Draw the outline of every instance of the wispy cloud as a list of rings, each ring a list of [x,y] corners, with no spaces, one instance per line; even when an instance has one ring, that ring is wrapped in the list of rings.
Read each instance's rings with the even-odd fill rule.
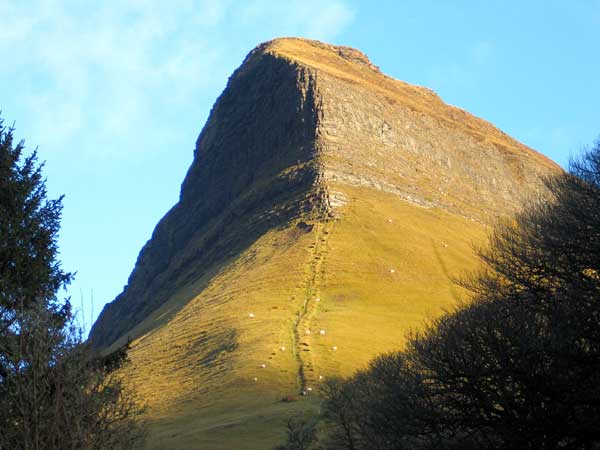
[[[78,138],[80,147],[94,154],[109,153],[118,146],[102,144],[115,141],[115,137],[126,139],[128,129],[143,129],[144,124],[154,124],[164,110],[180,107],[222,84],[232,67],[231,53],[246,38],[269,38],[284,34],[327,39],[335,38],[353,19],[353,11],[341,0],[334,0],[323,5],[317,0],[293,0],[286,2],[275,0],[234,1],[230,0],[182,0],[175,3],[139,0],[98,2],[93,4],[64,0],[39,0],[24,2],[1,2],[0,9],[3,24],[0,28],[0,57],[11,64],[4,64],[0,71],[3,80],[14,80],[12,99],[30,120],[27,133],[47,148],[66,148]],[[147,133],[158,133],[147,125]]]

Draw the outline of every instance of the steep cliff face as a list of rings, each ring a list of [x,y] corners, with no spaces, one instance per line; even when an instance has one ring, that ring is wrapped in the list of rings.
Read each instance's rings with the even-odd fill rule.
[[[271,41],[255,48],[235,73],[215,105],[197,143],[195,157],[182,186],[180,201],[160,222],[139,257],[126,289],[103,311],[90,336],[97,347],[106,348],[133,338],[130,376],[135,389],[148,402],[154,448],[270,448],[282,438],[286,416],[319,407],[315,396],[300,397],[301,401],[281,403],[281,397],[314,389],[325,376],[350,374],[378,353],[402,347],[405,333],[456,302],[463,294],[451,279],[478,265],[471,246],[484,242],[489,222],[515,211],[524,199],[542,189],[541,177],[560,170],[554,163],[465,111],[445,104],[432,91],[386,77],[358,50],[291,38]]]
[[[539,188],[539,176],[549,170],[556,170],[556,165],[543,156],[521,144],[488,123],[460,109],[447,105],[434,93],[428,89],[410,85],[383,75],[363,54],[353,49],[317,44],[309,45],[299,40],[273,42],[268,45],[270,51],[311,67],[315,72],[318,106],[318,143],[326,181],[383,190],[427,207],[438,207],[483,221],[515,209],[521,199]]]
[[[151,238],[142,250],[124,292],[105,308],[92,329],[91,340],[97,347],[104,347],[129,331],[169,298],[177,287],[190,282],[224,259],[233,257],[269,228],[279,226],[300,215],[320,217],[325,211],[319,197],[316,138],[317,116],[314,101],[314,80],[309,71],[269,54],[252,55],[231,78],[226,89],[216,103],[196,144],[195,157],[181,188],[180,200],[158,224]]]

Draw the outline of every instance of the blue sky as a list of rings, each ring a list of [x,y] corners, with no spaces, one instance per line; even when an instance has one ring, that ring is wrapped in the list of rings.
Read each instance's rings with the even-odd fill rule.
[[[139,252],[157,222],[177,200],[180,184],[192,159],[194,143],[229,75],[257,43],[279,36],[301,36],[359,48],[386,73],[398,79],[432,88],[446,101],[486,119],[519,140],[565,165],[569,158],[600,135],[600,57],[600,0],[495,1],[223,0],[183,0],[179,1],[111,0],[100,2],[74,0],[0,0],[0,59],[0,109],[6,122],[16,124],[16,137],[25,139],[28,149],[39,147],[51,196],[65,195],[60,245],[64,269],[78,272],[69,292],[76,307],[83,297],[86,329],[104,305],[122,291]]]

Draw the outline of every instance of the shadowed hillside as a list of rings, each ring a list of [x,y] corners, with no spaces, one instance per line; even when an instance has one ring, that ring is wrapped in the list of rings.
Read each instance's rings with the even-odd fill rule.
[[[471,244],[484,242],[487,226],[499,216],[514,212],[525,197],[541,189],[540,176],[559,170],[554,163],[465,111],[444,104],[432,91],[386,77],[358,50],[293,38],[275,40],[256,47],[232,76],[197,141],[195,157],[182,186],[180,200],[160,222],[142,251],[124,292],[104,309],[90,336],[96,347],[111,348],[131,338],[134,387],[149,404],[153,448],[265,449],[283,440],[286,417],[299,411],[316,411],[319,403],[313,394],[288,403],[280,399],[317,388],[322,377],[352,372],[378,353],[401,347],[405,333],[456,302],[462,293],[452,282],[453,277],[476,266]]]

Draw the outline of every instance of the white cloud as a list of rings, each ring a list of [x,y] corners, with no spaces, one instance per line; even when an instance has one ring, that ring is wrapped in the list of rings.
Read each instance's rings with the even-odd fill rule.
[[[286,2],[275,0],[182,0],[175,2],[136,0],[89,3],[70,0],[34,0],[26,2],[0,2],[0,9],[3,25],[0,29],[0,56],[11,63],[0,68],[2,80],[14,80],[14,93],[3,101],[21,102],[30,121],[26,134],[49,149],[68,148],[75,140],[79,149],[93,153],[106,153],[116,146],[99,146],[94,143],[109,141],[115,136],[122,141],[120,147],[132,152],[129,129],[146,125],[149,133],[160,133],[151,126],[158,123],[157,116],[168,107],[180,107],[217,86],[222,86],[232,66],[231,58],[232,50],[239,52],[239,43],[253,36],[260,40],[281,35],[300,35],[321,39],[333,39],[352,21],[353,11],[341,0],[333,0],[324,4],[316,0],[293,0]]]

